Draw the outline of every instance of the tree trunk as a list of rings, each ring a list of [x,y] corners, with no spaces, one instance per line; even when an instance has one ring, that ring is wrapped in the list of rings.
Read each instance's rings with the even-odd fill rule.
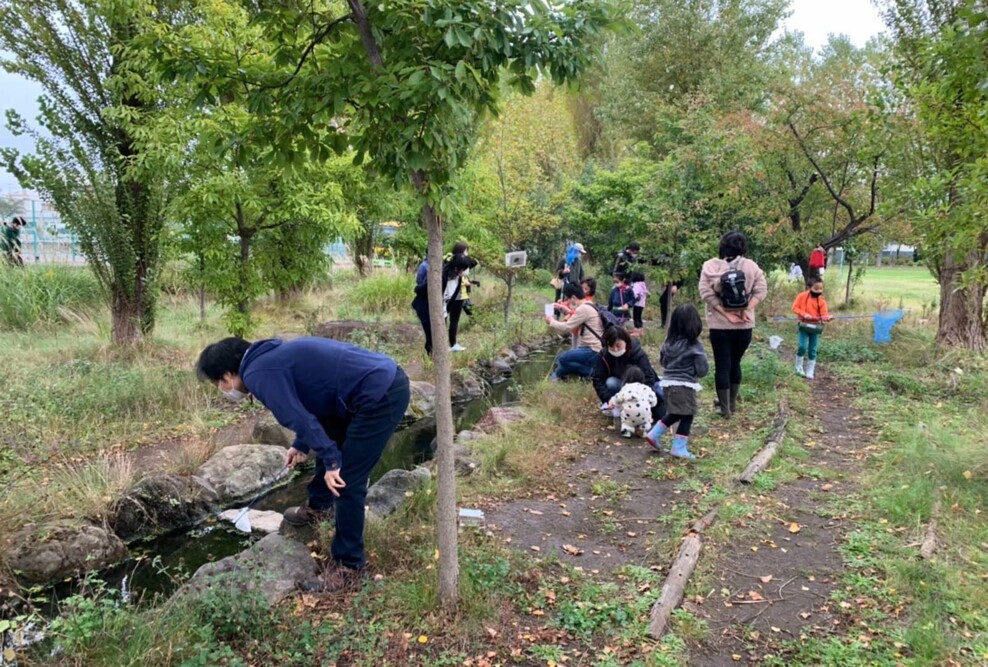
[[[458,606],[459,578],[457,530],[456,482],[453,447],[453,433],[454,429],[451,396],[451,357],[443,308],[443,287],[441,280],[443,261],[443,233],[441,220],[432,206],[426,202],[422,208],[423,221],[428,233],[428,252],[429,266],[427,278],[433,345],[433,359],[435,376],[438,497],[437,502],[437,532],[439,556],[438,569],[438,591],[440,604],[445,612],[454,614]],[[419,192],[423,192],[423,177],[417,175],[415,184]]]
[[[985,288],[974,281],[969,285],[961,287],[959,282],[963,272],[977,266],[981,258],[977,251],[969,252],[961,257],[948,250],[938,273],[938,280],[940,287],[940,307],[938,329],[936,342],[939,347],[957,347],[980,351],[986,349],[984,322]]]
[[[236,306],[238,312],[245,315],[249,313],[250,309],[250,272],[249,267],[251,243],[253,233],[246,230],[242,224],[240,224],[239,237],[240,238],[239,245],[240,249],[239,258],[239,272],[241,287],[240,297],[237,302]],[[238,215],[240,215],[240,204],[237,205]]]
[[[206,290],[205,283],[201,282],[199,288],[199,300],[200,322],[204,322],[206,317],[205,307],[206,297]]]
[[[845,294],[844,304],[850,304],[852,288],[853,276],[853,267],[854,263],[852,258],[848,258],[847,267],[848,265],[848,271]]]
[[[506,324],[508,323],[513,294],[513,288],[515,275],[513,271],[510,271],[507,278],[507,295],[504,306],[504,320]]]
[[[115,287],[111,302],[111,339],[114,344],[123,345],[130,345],[142,341],[141,325],[142,308],[138,299]]]

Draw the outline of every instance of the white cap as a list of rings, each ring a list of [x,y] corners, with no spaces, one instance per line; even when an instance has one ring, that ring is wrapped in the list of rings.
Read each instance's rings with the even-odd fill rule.
[[[582,254],[586,254],[586,251],[582,243],[576,243],[572,246],[576,249]]]

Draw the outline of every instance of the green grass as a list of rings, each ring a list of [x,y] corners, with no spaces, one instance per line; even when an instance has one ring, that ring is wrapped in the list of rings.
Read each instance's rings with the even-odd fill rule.
[[[930,308],[939,302],[939,288],[937,282],[928,269],[922,266],[894,267],[884,267],[878,268],[871,266],[866,269],[864,276],[853,286],[853,297],[860,301],[862,308],[876,310],[901,307],[918,311]],[[842,285],[838,294],[833,290],[828,290],[828,298],[831,303],[842,303],[844,294]],[[828,285],[830,276],[828,271]]]
[[[49,328],[55,325],[89,317],[100,311],[104,300],[102,291],[92,274],[84,268],[60,266],[28,266],[20,268],[13,268],[5,265],[0,265],[0,332],[7,330],[25,331],[41,327]]]

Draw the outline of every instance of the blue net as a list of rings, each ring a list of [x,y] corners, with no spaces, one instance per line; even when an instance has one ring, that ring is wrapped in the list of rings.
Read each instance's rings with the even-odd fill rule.
[[[874,330],[874,343],[888,343],[892,341],[891,332],[893,327],[904,315],[904,310],[886,310],[873,314]]]

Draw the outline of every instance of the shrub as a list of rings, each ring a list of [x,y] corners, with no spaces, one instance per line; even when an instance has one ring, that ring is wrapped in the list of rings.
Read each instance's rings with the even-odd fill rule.
[[[413,274],[401,273],[378,272],[367,278],[358,282],[350,289],[347,301],[348,305],[358,305],[363,312],[376,315],[395,314],[407,315],[410,311],[410,303],[414,296],[414,278]]]
[[[49,326],[65,321],[68,311],[86,315],[98,313],[104,302],[104,295],[98,283],[88,270],[78,267],[52,266],[30,266],[21,268],[0,267],[0,329],[28,330],[38,326]]]

